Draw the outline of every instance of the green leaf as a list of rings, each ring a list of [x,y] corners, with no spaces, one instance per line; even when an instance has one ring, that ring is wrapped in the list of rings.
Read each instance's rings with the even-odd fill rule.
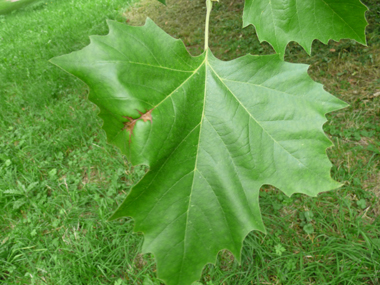
[[[314,216],[312,211],[305,211],[304,215],[306,219],[307,222],[311,222],[313,220]]]
[[[282,256],[283,252],[287,251],[286,250],[282,245],[283,244],[277,244],[275,247],[275,249],[276,255],[281,256]]]
[[[308,224],[303,227],[304,231],[308,234],[310,234],[314,233],[314,228],[312,224]]]
[[[362,209],[365,209],[367,207],[366,202],[366,200],[365,199],[361,199],[356,202],[358,206]]]
[[[275,185],[287,194],[302,193],[315,196],[320,192],[340,187],[329,175],[331,165],[325,151],[331,144],[322,131],[322,125],[326,122],[325,113],[345,107],[346,104],[324,91],[322,85],[313,82],[307,75],[308,66],[283,62],[277,55],[263,56],[245,56],[229,62],[220,61],[208,50],[198,57],[191,57],[181,41],[173,39],[148,19],[144,27],[133,27],[109,21],[110,33],[106,36],[92,36],[90,45],[78,52],[52,59],[52,62],[80,78],[91,87],[90,100],[98,105],[109,142],[119,147],[133,164],[147,164],[151,169],[132,190],[111,219],[130,215],[135,221],[135,231],[145,233],[143,253],[152,252],[157,260],[158,277],[170,285],[175,284],[186,285],[199,279],[204,265],[215,262],[217,254],[221,249],[229,249],[239,261],[243,239],[252,230],[265,231],[260,212],[258,200],[260,187],[265,184]]]
[[[13,205],[13,209],[16,210],[18,209],[26,203],[27,203],[27,201],[23,199],[19,200],[16,200]]]
[[[24,192],[19,190],[11,189],[7,189],[9,190],[6,190],[2,193],[6,194],[19,195],[24,195]]]
[[[260,41],[266,41],[272,45],[276,52],[283,57],[287,44],[291,41],[298,42],[310,54],[313,40],[317,39],[326,44],[330,38],[336,41],[345,38],[351,38],[363,44],[367,44],[364,31],[367,24],[365,17],[365,11],[368,9],[358,0],[246,0],[243,15],[243,25],[246,26],[250,24],[254,25]]]
[[[145,276],[143,283],[143,285],[154,285],[155,284],[151,279],[149,276]]]

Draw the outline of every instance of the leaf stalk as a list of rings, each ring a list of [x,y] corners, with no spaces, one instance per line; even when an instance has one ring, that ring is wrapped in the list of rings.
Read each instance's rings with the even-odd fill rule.
[[[205,44],[204,48],[205,52],[209,47],[208,45],[209,33],[209,21],[210,15],[212,8],[212,0],[206,0],[206,15],[205,32]]]

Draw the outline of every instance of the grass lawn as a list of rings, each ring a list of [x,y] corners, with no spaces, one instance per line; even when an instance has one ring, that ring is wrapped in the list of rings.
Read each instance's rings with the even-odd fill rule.
[[[89,34],[105,35],[108,31],[105,18],[133,24],[141,23],[147,14],[171,35],[183,38],[192,54],[200,53],[203,43],[204,1],[169,1],[169,9],[151,0],[145,0],[125,13],[130,2],[123,0],[56,0],[34,2],[21,9],[0,16],[0,284],[161,284],[155,277],[155,265],[153,255],[138,255],[143,239],[142,234],[132,234],[133,220],[127,219],[111,222],[106,221],[133,185],[146,173],[144,167],[132,167],[116,149],[106,144],[105,134],[101,130],[96,107],[86,100],[89,90],[83,83],[48,62],[53,57],[80,49],[89,44]],[[376,0],[365,0],[370,9],[367,14],[370,24],[367,30],[368,48],[346,40],[326,45],[315,41],[310,58],[297,44],[291,43],[286,55],[286,61],[307,63],[311,65],[310,74],[313,79],[323,83],[328,91],[349,103],[351,107],[330,114],[324,128],[335,145],[328,153],[334,165],[332,171],[333,177],[345,185],[341,188],[312,198],[298,194],[289,198],[271,187],[262,188],[260,202],[268,235],[253,231],[245,240],[241,264],[227,251],[220,252],[217,265],[206,265],[200,282],[205,285],[292,284],[380,284],[380,34],[380,3]],[[210,46],[216,56],[226,60],[248,53],[265,54],[274,52],[268,44],[260,45],[251,26],[241,31],[242,0],[218,2],[212,14]]]

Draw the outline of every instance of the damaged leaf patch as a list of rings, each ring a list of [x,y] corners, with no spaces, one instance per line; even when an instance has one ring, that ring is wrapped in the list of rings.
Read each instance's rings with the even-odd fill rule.
[[[137,111],[140,115],[141,116],[135,119],[134,119],[131,117],[127,116],[123,116],[124,119],[125,117],[128,121],[123,123],[124,125],[123,130],[127,130],[129,133],[129,144],[131,141],[131,137],[133,134],[133,130],[137,121],[140,120],[141,120],[144,122],[150,121],[152,124],[152,116],[151,114],[153,110],[152,108],[151,110],[147,111],[144,113],[138,110]]]

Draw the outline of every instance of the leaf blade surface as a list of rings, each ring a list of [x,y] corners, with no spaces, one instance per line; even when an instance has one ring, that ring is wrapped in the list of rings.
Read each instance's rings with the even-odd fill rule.
[[[260,41],[266,41],[272,45],[276,52],[283,57],[287,44],[291,41],[298,42],[310,54],[313,40],[317,39],[326,44],[330,38],[336,41],[346,38],[353,39],[362,44],[366,44],[366,40],[364,31],[367,24],[364,14],[367,9],[359,0],[246,0],[243,15],[243,27],[251,24],[255,26]]]
[[[135,221],[135,231],[144,232],[143,252],[153,252],[157,261],[158,276],[168,284],[189,284],[198,279],[205,264],[214,263],[218,252],[223,249],[229,249],[239,260],[243,239],[252,230],[266,231],[261,218],[258,198],[260,187],[265,184],[275,185],[288,195],[298,192],[314,196],[320,192],[330,190],[339,186],[329,175],[331,165],[324,152],[331,144],[322,131],[326,113],[345,107],[344,103],[324,91],[321,85],[314,82],[307,76],[307,65],[285,63],[276,56],[245,56],[229,62],[220,61],[208,51],[198,57],[191,57],[182,43],[168,36],[149,19],[144,27],[132,27],[109,21],[110,34],[102,37],[92,37],[91,44],[81,51],[53,59],[54,63],[77,76],[87,83],[91,89],[90,100],[98,105],[109,142],[119,147],[133,164],[147,164],[151,169],[128,195],[113,217],[132,216]]]

